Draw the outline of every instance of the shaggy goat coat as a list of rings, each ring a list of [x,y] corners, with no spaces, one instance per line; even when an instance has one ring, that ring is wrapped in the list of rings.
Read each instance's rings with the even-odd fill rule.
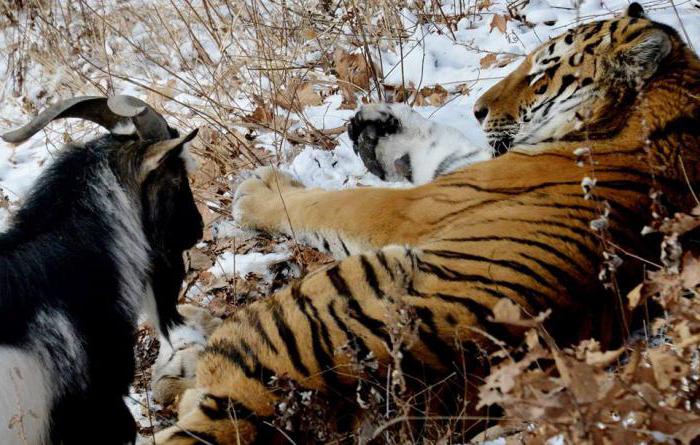
[[[138,314],[145,309],[164,331],[179,320],[175,307],[184,272],[182,253],[202,236],[202,221],[191,196],[183,154],[183,143],[194,137],[194,132],[160,155],[154,164],[148,157],[153,141],[144,142],[133,136],[106,135],[81,146],[68,146],[39,179],[6,233],[0,235],[0,445],[23,444],[133,443],[136,425],[123,399],[133,378],[135,363],[133,351]],[[150,160],[148,171],[144,174],[144,167]]]

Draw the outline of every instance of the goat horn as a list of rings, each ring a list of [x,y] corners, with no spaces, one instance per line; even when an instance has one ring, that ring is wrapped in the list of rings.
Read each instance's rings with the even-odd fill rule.
[[[146,103],[135,97],[126,95],[111,96],[107,101],[107,105],[111,111],[117,115],[131,118],[136,128],[136,130],[142,140],[165,140],[170,138],[171,136],[167,123],[164,118]]]
[[[134,97],[122,95],[109,98],[94,96],[85,96],[68,99],[54,104],[42,112],[27,124],[20,128],[6,133],[1,136],[4,141],[11,143],[21,143],[28,139],[54,120],[62,118],[79,118],[88,120],[96,123],[111,131],[120,124],[126,124],[133,123],[140,138],[144,140],[164,140],[171,137],[168,126],[164,118],[144,102]]]
[[[2,139],[7,142],[14,143],[19,143],[28,139],[46,126],[50,122],[57,119],[73,117],[86,119],[97,123],[109,129],[115,127],[118,123],[126,121],[123,117],[115,115],[106,108],[106,98],[95,96],[83,96],[65,100],[57,103],[44,110],[27,124],[20,128],[6,133],[2,135]]]

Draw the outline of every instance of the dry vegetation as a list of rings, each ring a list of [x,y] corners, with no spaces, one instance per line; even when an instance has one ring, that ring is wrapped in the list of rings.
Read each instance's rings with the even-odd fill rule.
[[[198,0],[143,2],[121,2],[38,0],[1,0],[0,26],[5,28],[8,93],[21,98],[25,112],[32,113],[55,97],[82,94],[109,94],[130,90],[148,93],[146,99],[181,128],[203,127],[196,150],[203,164],[192,184],[208,225],[227,219],[231,201],[231,183],[240,171],[259,165],[286,160],[303,144],[332,149],[343,129],[317,129],[304,119],[304,106],[320,104],[327,95],[342,93],[345,107],[354,108],[357,100],[407,100],[417,104],[440,105],[455,95],[469,94],[469,85],[386,85],[373,48],[392,48],[401,52],[411,32],[400,18],[405,2],[397,0]],[[357,357],[351,346],[340,352],[355,357],[357,365],[376,377],[360,383],[355,402],[365,410],[366,423],[359,437],[385,443],[414,443],[420,434],[428,443],[451,443],[470,434],[470,421],[490,417],[486,412],[475,418],[469,401],[502,406],[502,412],[492,411],[501,426],[478,439],[513,430],[506,443],[544,443],[559,435],[564,443],[631,444],[659,442],[690,443],[700,434],[700,407],[698,388],[700,373],[699,259],[683,243],[687,233],[700,226],[700,216],[692,215],[658,222],[656,229],[664,235],[663,254],[647,281],[630,294],[628,304],[635,306],[655,298],[665,309],[665,318],[647,323],[646,330],[618,350],[604,351],[593,340],[561,350],[542,327],[543,316],[526,320],[516,307],[503,303],[493,316],[499,322],[521,326],[526,333],[523,344],[509,347],[494,338],[494,351],[468,351],[477,362],[494,366],[488,376],[471,367],[436,384],[402,374],[399,366],[380,373],[371,357]],[[225,251],[269,251],[282,240],[260,237],[213,238],[209,232],[205,246],[190,253],[188,287],[199,286],[214,297],[209,306],[216,315],[227,316],[240,302],[261,297],[300,273],[328,262],[328,258],[293,243],[294,262],[279,266],[274,281],[263,286],[256,277],[219,279],[206,272],[215,256]],[[282,378],[276,385],[289,389],[276,424],[280,429],[305,427],[309,437],[325,443],[343,439],[327,429],[328,406]],[[417,0],[411,4],[420,22],[433,24],[436,31],[449,35],[460,19],[488,13],[490,0]],[[418,320],[409,311],[400,311],[391,332],[397,358],[401,347],[409,346]],[[146,332],[138,345],[144,366],[139,375],[140,387],[148,386],[147,366],[157,346]],[[446,391],[455,394],[455,407],[447,417],[428,408],[441,401]],[[483,54],[482,66],[510,63],[515,54]],[[518,20],[518,2],[513,2],[510,17],[494,15],[491,27],[503,27],[506,20]],[[263,134],[279,149],[273,154],[256,146]],[[149,415],[169,417],[168,410],[149,411]],[[465,385],[467,372],[478,376]],[[0,193],[0,208],[9,204]],[[449,3],[453,12],[446,15],[444,4]]]

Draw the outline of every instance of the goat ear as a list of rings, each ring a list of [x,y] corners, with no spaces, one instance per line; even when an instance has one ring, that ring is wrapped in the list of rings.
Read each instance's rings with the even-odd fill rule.
[[[144,155],[140,171],[140,178],[142,181],[153,171],[158,168],[169,155],[181,155],[182,151],[186,149],[185,144],[193,140],[198,133],[198,129],[196,129],[184,136],[157,142],[148,146]],[[185,160],[187,167],[188,160]]]
[[[663,59],[672,51],[672,44],[671,39],[667,33],[661,29],[655,28],[648,28],[630,42],[622,44],[614,50],[611,61],[616,74],[620,74],[630,81],[645,81],[654,75]]]

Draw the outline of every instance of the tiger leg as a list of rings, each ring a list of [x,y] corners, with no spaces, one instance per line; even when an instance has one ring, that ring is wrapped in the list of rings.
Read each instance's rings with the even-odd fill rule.
[[[416,245],[420,236],[417,230],[419,225],[414,222],[421,216],[409,214],[414,206],[409,189],[363,188],[331,191],[319,189],[307,189],[285,173],[270,167],[263,167],[256,170],[252,176],[238,186],[234,200],[234,217],[241,226],[273,233],[282,233],[293,237],[298,241],[310,245],[339,259],[358,253],[392,244],[403,244]]]
[[[464,345],[481,346],[484,319],[495,302],[472,293],[466,283],[440,279],[421,250],[395,246],[388,246],[376,251],[350,257],[324,270],[319,271],[268,298],[243,307],[214,332],[198,363],[196,389],[187,393],[179,408],[180,418],[177,424],[156,436],[158,444],[180,444],[213,443],[225,445],[252,442],[268,432],[281,396],[275,382],[289,378],[302,389],[315,391],[339,399],[353,399],[359,378],[366,378],[366,369],[357,366],[358,360],[375,359],[381,369],[401,367],[407,380],[430,380],[445,374],[450,369],[465,370],[463,359],[475,360],[474,349]],[[412,329],[407,322],[412,314],[417,322]],[[349,344],[356,357],[346,353]]]
[[[284,378],[292,379],[301,388],[336,397],[353,397],[358,380],[365,372],[349,354],[339,352],[351,345],[360,360],[375,359],[380,367],[396,366],[397,356],[406,369],[422,368],[425,377],[448,368],[455,354],[449,339],[466,335],[462,320],[468,323],[474,319],[459,313],[459,308],[444,308],[440,300],[425,296],[409,296],[416,274],[420,251],[396,246],[389,246],[377,251],[350,257],[327,269],[319,271],[268,298],[243,307],[214,332],[200,359],[197,371],[196,402],[182,400],[179,423],[156,436],[158,444],[214,443],[223,445],[252,442],[261,432],[260,426],[272,422],[280,396],[274,382]],[[418,330],[401,333],[400,328],[406,315],[413,312],[422,320]],[[453,324],[442,323],[446,319],[453,319]],[[393,346],[401,344],[400,352]]]

